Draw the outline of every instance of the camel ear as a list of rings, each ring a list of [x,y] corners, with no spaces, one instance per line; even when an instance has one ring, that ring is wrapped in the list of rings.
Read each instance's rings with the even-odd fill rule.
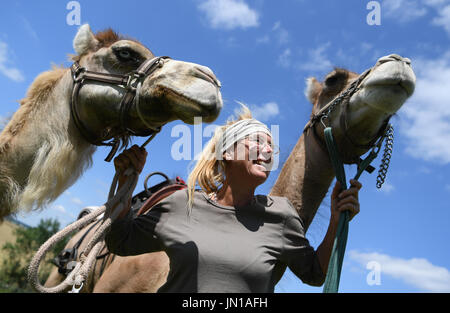
[[[73,47],[76,52],[78,55],[82,55],[90,51],[91,50],[95,50],[99,43],[99,42],[95,37],[91,30],[89,24],[83,24],[79,29],[73,41]]]
[[[322,85],[318,82],[316,78],[312,77],[311,77],[306,80],[306,87],[304,93],[306,97],[310,102],[314,104],[316,101],[319,94],[322,89]]]

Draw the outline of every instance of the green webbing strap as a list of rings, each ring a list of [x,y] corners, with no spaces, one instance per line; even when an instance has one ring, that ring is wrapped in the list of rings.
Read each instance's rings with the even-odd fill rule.
[[[324,293],[337,293],[338,291],[341,272],[346,246],[349,226],[349,215],[348,211],[344,211],[340,216],[336,236],[334,242],[323,290]],[[329,154],[336,175],[336,179],[340,182],[343,191],[347,189],[346,177],[344,168],[339,156],[336,144],[333,136],[331,126],[324,129],[325,140]],[[357,173],[354,179],[357,180],[362,173],[377,156],[379,149],[375,152],[373,148],[369,155],[359,164]]]
[[[332,252],[329,263],[328,270],[323,290],[324,293],[337,293],[339,285],[340,277],[348,234],[348,224],[349,219],[347,210],[344,213],[340,215],[338,227],[335,240],[334,241]],[[339,155],[333,136],[331,127],[327,127],[324,131],[325,136],[325,140],[336,176],[336,178],[340,183],[343,191],[347,189],[345,171],[343,165],[340,159]]]

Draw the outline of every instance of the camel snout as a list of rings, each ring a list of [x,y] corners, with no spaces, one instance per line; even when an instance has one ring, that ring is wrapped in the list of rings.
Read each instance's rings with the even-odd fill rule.
[[[410,66],[411,65],[411,61],[409,58],[405,58],[397,54],[389,54],[391,55],[381,57],[377,62],[376,65],[377,66],[387,62],[394,61],[398,61],[403,62]]]

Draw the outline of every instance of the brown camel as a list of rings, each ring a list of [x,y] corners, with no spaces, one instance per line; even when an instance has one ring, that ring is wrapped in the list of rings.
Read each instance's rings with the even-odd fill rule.
[[[72,58],[80,66],[69,68],[55,68],[38,76],[30,87],[20,107],[0,134],[0,218],[22,211],[42,208],[55,199],[66,189],[71,186],[92,163],[91,159],[97,145],[113,139],[126,145],[131,135],[144,136],[158,132],[162,125],[174,120],[179,120],[192,124],[195,116],[201,116],[203,122],[212,122],[217,118],[222,106],[219,82],[209,68],[191,63],[164,58],[157,59],[150,50],[137,41],[120,36],[110,29],[94,35],[87,24],[80,27],[73,41],[73,45],[77,55]],[[135,86],[136,96],[129,101],[122,101],[128,93]],[[129,75],[145,64],[149,65],[149,69],[142,68],[142,76]],[[79,92],[73,94],[76,85],[74,81],[79,81]],[[111,78],[117,83],[110,83]],[[101,78],[96,80],[92,76]]]
[[[368,147],[363,147],[377,136],[388,120],[404,103],[413,93],[415,85],[415,75],[411,68],[409,59],[394,55],[380,58],[366,78],[361,82],[359,90],[351,96],[347,104],[337,107],[331,112],[327,122],[334,128],[334,132],[343,160],[349,163],[368,151]],[[307,229],[312,221],[335,176],[322,137],[323,127],[320,122],[314,125],[319,136],[315,136],[312,127],[303,133],[284,164],[277,180],[269,195],[285,196],[294,204]],[[134,256],[122,257],[116,256],[101,275],[98,270],[91,278],[91,283],[83,292],[155,292],[165,283],[170,264],[165,252],[157,252]],[[347,70],[337,68],[328,74],[322,83],[313,78],[308,78],[305,93],[313,105],[312,114],[316,113],[355,81],[359,75]],[[47,286],[52,286],[60,282],[64,277],[54,270],[46,283]],[[341,127],[340,116],[347,113],[348,123],[345,130]],[[66,246],[71,247],[85,231],[81,230]]]

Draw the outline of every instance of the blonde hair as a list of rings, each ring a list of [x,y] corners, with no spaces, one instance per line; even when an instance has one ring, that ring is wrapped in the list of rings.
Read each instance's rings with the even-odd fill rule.
[[[223,160],[217,158],[217,153],[216,149],[224,131],[233,124],[244,119],[251,119],[252,115],[250,109],[245,104],[238,102],[241,106],[241,108],[237,119],[229,119],[225,125],[216,128],[214,134],[201,153],[197,161],[188,178],[187,184],[188,198],[188,211],[189,215],[193,206],[195,188],[197,184],[207,194],[216,193],[225,180],[225,176],[224,172],[225,164]]]

